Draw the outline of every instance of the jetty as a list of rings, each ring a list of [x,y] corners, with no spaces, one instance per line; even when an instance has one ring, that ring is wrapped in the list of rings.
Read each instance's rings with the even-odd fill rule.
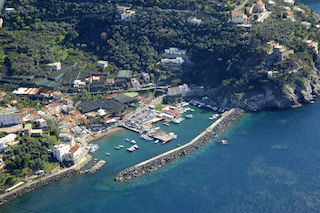
[[[210,142],[217,137],[243,116],[245,112],[241,109],[237,108],[234,108],[230,110],[223,113],[220,118],[216,121],[204,131],[191,141],[184,145],[174,149],[150,159],[125,169],[121,171],[115,176],[114,180],[118,182],[122,182],[131,179],[153,171],[162,167],[168,163],[175,161],[197,150],[204,145]]]
[[[106,163],[106,161],[105,160],[101,160],[96,163],[89,169],[81,171],[79,171],[79,174],[86,174],[90,173],[92,174],[101,169]]]

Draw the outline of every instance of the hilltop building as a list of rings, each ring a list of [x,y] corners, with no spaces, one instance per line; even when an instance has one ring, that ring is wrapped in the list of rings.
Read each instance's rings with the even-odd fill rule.
[[[168,91],[168,95],[171,96],[175,96],[180,95],[185,96],[189,90],[188,85],[186,84],[185,84],[178,86],[169,88]]]
[[[240,24],[244,23],[247,19],[247,17],[244,13],[244,11],[232,11],[232,22],[236,24]]]
[[[55,63],[47,64],[47,66],[50,70],[51,71],[57,71],[61,70],[61,62],[53,62]]]

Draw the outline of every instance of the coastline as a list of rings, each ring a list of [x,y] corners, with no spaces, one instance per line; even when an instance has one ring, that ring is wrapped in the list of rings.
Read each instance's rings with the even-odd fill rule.
[[[34,181],[25,184],[9,192],[6,192],[2,194],[0,194],[0,205],[1,205],[11,200],[21,196],[27,193],[43,187],[51,183],[59,181],[65,178],[71,177],[83,173],[79,173],[80,170],[85,166],[92,160],[92,156],[87,153],[81,158],[81,160],[74,165],[68,168],[62,169],[47,176],[45,176]],[[92,135],[85,139],[85,143],[90,143],[100,139],[103,137],[108,135],[125,129],[121,128],[123,127],[114,127],[106,132],[92,136]]]
[[[234,108],[222,114],[221,118],[212,124],[205,130],[192,140],[188,143],[180,147],[176,148],[152,158],[130,167],[123,170],[118,173],[113,179],[117,182],[121,182],[149,173],[162,167],[168,163],[175,161],[197,150],[201,147],[210,142],[216,138],[230,127],[245,114],[244,110],[238,108]]]

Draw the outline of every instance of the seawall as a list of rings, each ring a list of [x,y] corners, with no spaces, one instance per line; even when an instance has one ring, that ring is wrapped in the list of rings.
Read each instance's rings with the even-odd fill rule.
[[[222,114],[222,116],[204,131],[191,141],[183,146],[176,148],[167,152],[145,161],[138,164],[125,169],[119,172],[115,177],[115,181],[120,182],[134,178],[150,172],[160,168],[170,162],[176,161],[177,160],[195,151],[204,145],[210,142],[220,134],[230,127],[230,126],[244,115],[244,110],[236,108],[237,109],[232,109]]]
[[[5,193],[1,195],[0,196],[0,205],[25,194],[32,191],[45,186],[51,183],[61,180],[61,179],[73,176],[79,174],[79,170],[83,168],[92,158],[92,156],[87,154],[85,154],[75,165],[67,169],[65,169],[55,174],[53,174],[43,178],[30,183],[27,183],[21,187],[14,190],[10,192]]]

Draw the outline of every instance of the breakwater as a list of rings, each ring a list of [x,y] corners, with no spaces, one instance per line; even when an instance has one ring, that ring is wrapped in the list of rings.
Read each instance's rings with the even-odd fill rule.
[[[180,147],[174,149],[167,152],[145,161],[138,164],[125,169],[121,171],[115,176],[114,180],[118,182],[122,182],[142,175],[153,171],[160,168],[170,162],[176,161],[177,160],[195,151],[204,145],[211,141],[227,129],[235,122],[243,116],[244,112],[242,109],[235,108],[237,109],[232,109],[222,114],[222,116],[204,131],[190,142]]]
[[[79,174],[85,174],[90,173],[92,174],[101,169],[106,163],[106,161],[105,160],[101,160],[99,161],[95,164],[89,169],[82,171],[79,172]]]

